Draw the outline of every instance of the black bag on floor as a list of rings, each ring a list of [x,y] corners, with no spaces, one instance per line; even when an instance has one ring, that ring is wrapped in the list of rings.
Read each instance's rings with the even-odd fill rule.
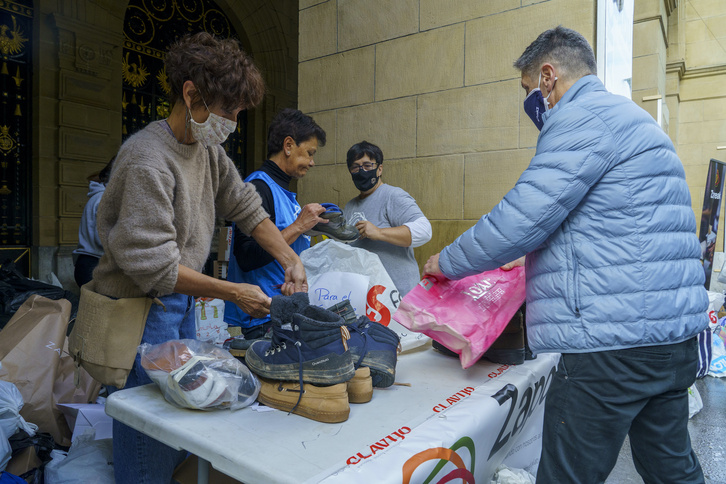
[[[52,300],[67,299],[71,304],[71,322],[75,319],[78,307],[79,298],[73,293],[53,285],[30,279],[21,274],[11,260],[0,265],[0,329],[2,329],[25,301],[33,294],[37,294]],[[68,327],[69,334],[72,327]]]

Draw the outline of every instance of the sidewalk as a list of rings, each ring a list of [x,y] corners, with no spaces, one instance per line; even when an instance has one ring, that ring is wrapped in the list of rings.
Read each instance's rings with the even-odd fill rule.
[[[703,409],[689,420],[689,427],[692,444],[698,457],[704,472],[706,483],[711,484],[726,484],[726,379],[708,376],[695,382],[703,401]],[[625,443],[621,451],[615,468],[607,480],[605,484],[634,484],[643,482],[634,467],[628,439]]]

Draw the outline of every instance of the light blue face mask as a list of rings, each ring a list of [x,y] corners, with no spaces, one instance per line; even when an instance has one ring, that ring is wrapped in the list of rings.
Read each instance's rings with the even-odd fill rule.
[[[537,126],[538,130],[542,129],[544,122],[541,115],[549,110],[548,100],[552,93],[552,90],[545,99],[542,94],[540,87],[541,79],[541,71],[540,73],[538,83],[538,87],[531,90],[524,100],[524,112],[532,119],[533,123]],[[555,81],[557,81],[558,77],[555,77]]]

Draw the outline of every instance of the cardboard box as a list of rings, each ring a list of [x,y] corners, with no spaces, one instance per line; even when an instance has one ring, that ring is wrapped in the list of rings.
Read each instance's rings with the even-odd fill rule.
[[[228,262],[224,261],[213,261],[213,277],[220,279],[227,279]]]
[[[233,230],[231,226],[227,227],[220,227],[218,235],[218,261],[229,261],[231,248],[232,236]]]
[[[20,476],[25,473],[40,466],[42,462],[38,457],[34,447],[32,444],[31,446],[24,448],[11,458],[6,467],[5,471],[16,476]]]
[[[172,477],[180,484],[196,484],[197,482],[198,457],[195,455],[191,455],[177,467]],[[209,472],[209,484],[242,484],[241,482],[230,477],[225,474],[218,471],[210,465]]]

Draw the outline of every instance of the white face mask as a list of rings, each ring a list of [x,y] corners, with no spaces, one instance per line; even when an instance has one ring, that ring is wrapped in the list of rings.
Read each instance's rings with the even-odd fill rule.
[[[230,134],[234,132],[237,126],[237,122],[212,113],[204,102],[209,112],[208,119],[202,123],[198,123],[193,120],[190,109],[188,109],[191,133],[195,140],[199,142],[206,148],[213,145],[218,145],[226,141]]]

